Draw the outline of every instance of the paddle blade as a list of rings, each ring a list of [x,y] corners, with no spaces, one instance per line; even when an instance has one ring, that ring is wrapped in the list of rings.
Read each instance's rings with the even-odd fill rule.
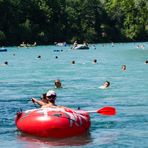
[[[97,109],[97,113],[104,115],[111,116],[112,116],[116,114],[116,109],[115,108],[110,106],[107,106],[102,108],[98,110]]]

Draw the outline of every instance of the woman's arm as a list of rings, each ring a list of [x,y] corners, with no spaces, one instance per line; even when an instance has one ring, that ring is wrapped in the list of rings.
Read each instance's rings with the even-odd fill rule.
[[[46,104],[42,101],[40,101],[34,98],[31,99],[33,103],[36,103],[41,106],[45,105]]]

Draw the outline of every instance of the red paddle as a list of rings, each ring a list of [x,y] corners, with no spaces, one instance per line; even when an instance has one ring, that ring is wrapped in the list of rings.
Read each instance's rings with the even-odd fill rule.
[[[104,107],[96,111],[88,111],[88,113],[98,113],[102,115],[111,116],[115,115],[116,113],[116,109],[115,108],[110,106],[105,106],[107,107]]]

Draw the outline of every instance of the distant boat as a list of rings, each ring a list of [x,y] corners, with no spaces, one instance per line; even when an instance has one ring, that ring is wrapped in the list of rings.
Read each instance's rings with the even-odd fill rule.
[[[78,46],[71,48],[73,49],[82,50],[89,49],[89,47],[85,45],[81,44],[76,45]]]
[[[2,47],[0,50],[0,52],[7,52],[7,49]]]
[[[54,44],[57,46],[67,46],[67,43],[65,42],[58,42],[60,43],[55,42]]]

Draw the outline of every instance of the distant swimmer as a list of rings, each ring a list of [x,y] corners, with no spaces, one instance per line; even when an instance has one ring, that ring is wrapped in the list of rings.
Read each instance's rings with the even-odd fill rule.
[[[146,59],[145,64],[148,64],[148,60],[147,61]]]
[[[75,61],[73,59],[72,64],[75,64]]]
[[[145,48],[145,46],[143,45],[137,45],[136,48],[146,49]]]
[[[8,65],[8,61],[5,61],[4,64],[7,65]]]
[[[97,59],[94,59],[93,62],[93,64],[97,64]]]
[[[93,49],[96,50],[96,46],[94,45],[92,45]]]
[[[103,89],[105,89],[109,87],[110,86],[110,82],[109,81],[105,81],[103,85],[98,88]]]
[[[41,57],[41,55],[39,55],[36,57],[40,59]]]
[[[126,65],[122,65],[121,69],[124,71],[126,71]]]
[[[139,46],[142,48],[140,49],[144,49],[145,48],[144,45]]]
[[[8,61],[3,62],[5,63],[0,64],[0,66],[4,66],[8,65]]]
[[[62,88],[62,84],[60,80],[61,79],[56,79],[54,82],[56,88]]]
[[[113,42],[111,43],[112,47],[114,47],[114,43]]]

